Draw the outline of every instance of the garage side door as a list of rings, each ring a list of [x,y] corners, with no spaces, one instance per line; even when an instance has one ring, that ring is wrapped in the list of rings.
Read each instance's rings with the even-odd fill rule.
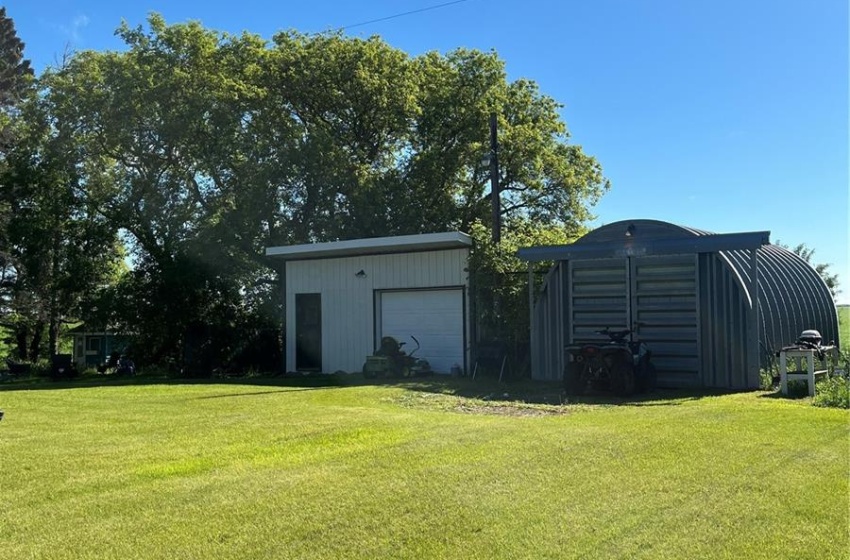
[[[384,336],[391,336],[406,343],[404,350],[409,352],[417,347],[411,338],[411,334],[419,340],[421,347],[414,355],[428,360],[433,370],[440,373],[448,373],[454,364],[464,365],[464,314],[463,291],[459,289],[440,290],[383,291],[379,293],[380,319],[378,330],[378,340]]]

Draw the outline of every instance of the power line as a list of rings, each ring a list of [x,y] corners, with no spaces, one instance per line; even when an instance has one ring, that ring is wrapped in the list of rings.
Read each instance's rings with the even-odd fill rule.
[[[452,0],[454,1],[447,2],[409,11],[375,19],[342,26],[333,31],[339,31],[385,21],[424,12],[434,10],[452,5],[463,3],[470,0]]]

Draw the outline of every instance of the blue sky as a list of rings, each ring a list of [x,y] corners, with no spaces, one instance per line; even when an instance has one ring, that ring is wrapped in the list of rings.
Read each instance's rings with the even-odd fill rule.
[[[724,0],[702,1],[646,0],[467,0],[437,9],[372,24],[348,27],[346,33],[358,36],[380,35],[390,44],[413,55],[432,50],[444,52],[461,46],[496,51],[506,62],[510,78],[526,77],[539,82],[542,91],[565,105],[562,114],[572,133],[572,141],[599,159],[613,187],[596,208],[597,225],[632,218],[653,218],[717,232],[771,230],[771,240],[793,245],[803,242],[816,249],[815,261],[831,263],[843,283],[840,302],[850,303],[850,265],[848,257],[848,184],[848,3],[844,0]],[[59,60],[64,49],[119,49],[123,46],[112,34],[123,18],[133,25],[142,24],[150,11],[160,12],[171,24],[195,18],[210,28],[231,32],[251,31],[267,38],[280,29],[318,32],[441,4],[450,0],[397,0],[288,2],[248,0],[237,2],[182,0],[10,0],[4,3],[37,70]]]

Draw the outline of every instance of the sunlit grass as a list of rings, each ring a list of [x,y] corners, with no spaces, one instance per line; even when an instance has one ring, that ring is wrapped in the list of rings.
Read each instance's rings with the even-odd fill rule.
[[[848,413],[754,393],[700,397],[671,395],[639,403],[530,404],[518,402],[513,388],[454,382],[443,393],[410,386],[291,387],[224,384],[150,385],[1,391],[0,404],[7,416],[0,424],[0,550],[5,558],[829,558],[848,557]]]

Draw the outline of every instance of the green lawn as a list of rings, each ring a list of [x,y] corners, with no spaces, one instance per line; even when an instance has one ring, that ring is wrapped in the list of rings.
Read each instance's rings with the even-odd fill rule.
[[[850,347],[850,306],[838,306],[839,326],[839,338],[842,350]]]
[[[297,387],[280,384],[151,384],[0,390],[0,405],[7,413],[0,426],[0,555],[8,559],[395,558],[710,558],[848,558],[848,486],[850,463],[848,411],[811,407],[808,400],[777,399],[763,392],[700,397],[670,394],[645,402],[566,405],[524,405],[542,395],[522,391],[555,391],[546,385],[504,386],[455,382],[446,385]],[[498,389],[497,400],[469,398]]]

